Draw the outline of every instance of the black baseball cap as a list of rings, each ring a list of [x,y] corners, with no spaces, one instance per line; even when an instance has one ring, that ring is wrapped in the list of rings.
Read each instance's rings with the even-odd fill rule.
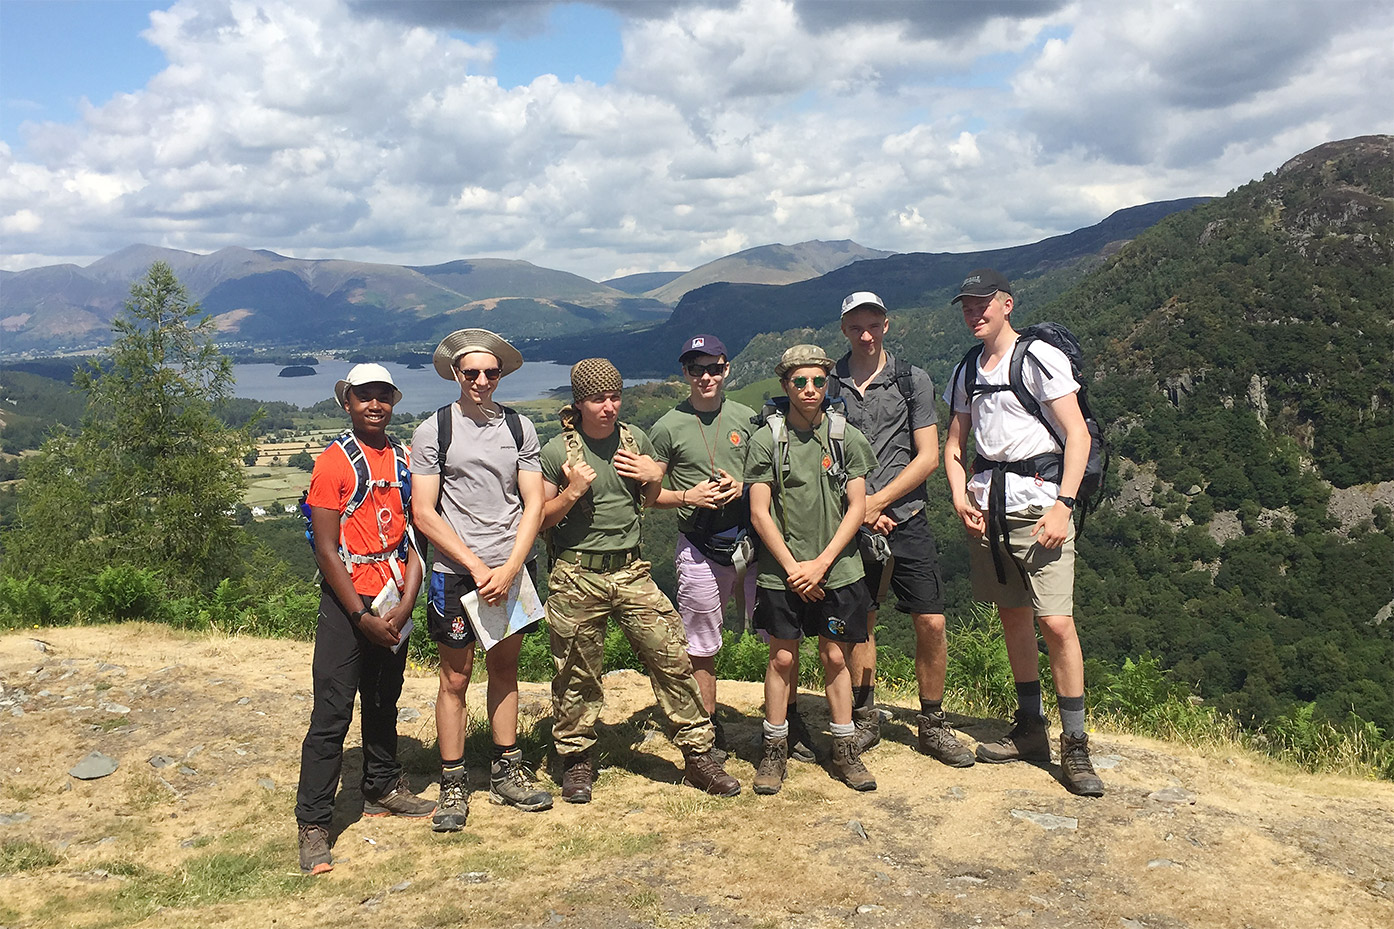
[[[958,303],[964,296],[981,297],[990,297],[999,292],[1003,292],[1011,296],[1013,292],[1009,281],[1002,273],[990,268],[983,268],[972,271],[963,281],[958,294],[950,303]]]
[[[726,348],[719,338],[705,334],[699,334],[688,339],[683,345],[679,358],[680,363],[686,360],[689,355],[702,354],[713,356],[723,356],[728,357]]]

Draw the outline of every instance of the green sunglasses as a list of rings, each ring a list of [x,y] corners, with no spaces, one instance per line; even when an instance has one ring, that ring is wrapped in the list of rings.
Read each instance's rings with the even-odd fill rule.
[[[789,379],[796,389],[803,390],[808,384],[810,378],[805,376],[796,376]],[[824,388],[827,382],[827,376],[815,376],[811,378],[814,388],[820,389]]]

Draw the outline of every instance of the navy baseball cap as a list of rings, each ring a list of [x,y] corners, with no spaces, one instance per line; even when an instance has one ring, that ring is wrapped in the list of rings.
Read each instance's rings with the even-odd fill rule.
[[[689,338],[683,345],[679,358],[681,364],[689,355],[702,354],[713,356],[725,356],[729,359],[726,348],[719,338],[711,335],[701,334]]]

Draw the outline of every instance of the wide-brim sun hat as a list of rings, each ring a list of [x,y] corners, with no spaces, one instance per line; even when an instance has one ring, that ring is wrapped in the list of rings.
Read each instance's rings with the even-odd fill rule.
[[[382,364],[370,363],[362,363],[351,368],[346,377],[336,382],[335,389],[335,396],[340,406],[346,406],[348,390],[352,387],[375,383],[384,383],[393,387],[392,405],[399,403],[402,397],[401,391],[397,388],[390,372]]]
[[[494,355],[499,363],[501,376],[505,376],[519,369],[523,363],[523,357],[517,349],[496,333],[483,329],[472,328],[454,331],[443,338],[433,353],[433,365],[440,378],[455,381],[455,366],[459,357],[474,351],[486,352]]]

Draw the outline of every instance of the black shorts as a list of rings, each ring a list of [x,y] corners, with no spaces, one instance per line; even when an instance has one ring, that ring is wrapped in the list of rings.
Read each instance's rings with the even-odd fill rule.
[[[476,589],[476,584],[470,574],[456,575],[433,570],[430,578],[427,600],[427,627],[430,638],[438,644],[453,648],[465,648],[474,643],[477,637],[473,627],[463,610],[461,599],[465,594]],[[526,569],[535,583],[537,575],[536,560],[526,563]],[[539,623],[534,623],[520,631],[525,634],[536,631]]]
[[[826,589],[823,600],[807,602],[790,590],[757,589],[753,626],[774,638],[794,640],[804,637],[821,637],[840,642],[857,643],[864,642],[868,639],[867,620],[869,602],[864,585],[860,581],[835,589]]]
[[[892,530],[888,538],[894,560],[889,588],[896,596],[898,611],[908,614],[938,614],[944,612],[944,592],[935,542],[923,510]],[[870,609],[878,608],[877,594],[880,589],[884,564],[873,559],[862,557],[865,574],[864,583],[871,601]]]

